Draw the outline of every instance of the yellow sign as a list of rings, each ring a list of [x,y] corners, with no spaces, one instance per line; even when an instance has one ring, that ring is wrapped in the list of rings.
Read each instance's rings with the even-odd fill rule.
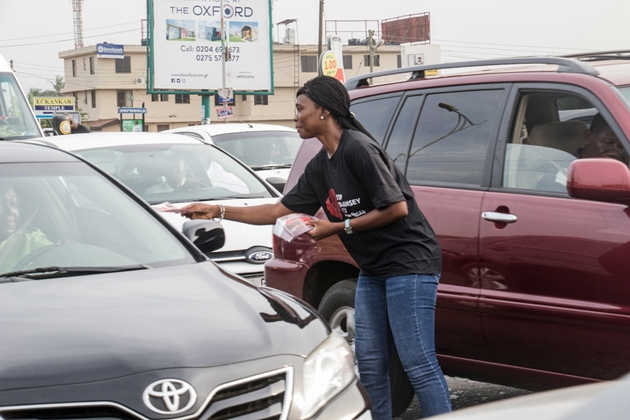
[[[75,105],[74,101],[75,97],[34,97],[33,100],[35,106],[73,106]]]
[[[425,70],[425,76],[437,76],[439,73],[440,72],[436,69],[432,69],[430,70]]]
[[[334,77],[337,73],[337,62],[336,55],[330,50],[323,53],[321,61],[322,74],[326,76]]]

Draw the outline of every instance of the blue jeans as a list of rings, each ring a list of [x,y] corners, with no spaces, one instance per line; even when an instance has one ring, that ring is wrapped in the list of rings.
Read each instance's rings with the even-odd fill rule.
[[[424,417],[435,415],[451,411],[449,390],[436,357],[434,338],[434,317],[438,283],[440,275],[425,275],[416,274],[382,278],[359,275],[355,304],[356,353],[361,381],[365,387],[371,400],[374,420],[392,419],[391,393],[388,369],[395,344],[403,366],[413,386]]]

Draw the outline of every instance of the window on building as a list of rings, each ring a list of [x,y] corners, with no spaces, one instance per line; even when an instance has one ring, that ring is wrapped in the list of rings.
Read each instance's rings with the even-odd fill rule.
[[[72,75],[73,77],[77,77],[77,65],[76,60],[72,60]]]
[[[157,124],[157,130],[158,132],[165,131],[170,129],[170,125],[168,124]]]
[[[352,59],[352,55],[344,55],[342,56],[343,60],[343,65],[344,69],[350,69],[354,68],[352,66],[353,62]]]
[[[247,95],[242,95],[242,101],[245,102],[247,101]]]
[[[402,57],[399,53],[399,55],[397,55],[397,68],[402,68]]]
[[[303,56],[305,55],[301,56],[301,63],[302,71],[305,72],[317,72],[317,57],[315,56]]]
[[[374,62],[373,67],[377,67],[380,66],[380,55],[374,55]],[[371,55],[368,54],[364,55],[364,60],[365,66],[369,66],[371,65],[370,56]]]
[[[152,102],[167,102],[168,100],[168,94],[152,94],[151,97]]]
[[[130,90],[117,90],[117,106],[120,107],[132,107],[132,91]]]
[[[268,105],[268,95],[255,95],[254,98],[254,105]],[[266,92],[266,90],[264,91],[257,91],[260,92]]]
[[[175,94],[175,103],[178,104],[189,104],[190,102],[190,95],[188,94]]]
[[[86,67],[86,59],[84,56],[83,61],[83,67],[84,71],[87,70]]]
[[[92,108],[96,108],[96,91],[92,90],[94,91],[91,91],[91,98]]]
[[[90,74],[95,74],[94,65],[94,57],[89,57],[89,66]]]
[[[125,56],[124,58],[120,59],[116,59],[115,68],[115,72],[118,73],[131,73],[130,58],[129,56]]]
[[[88,103],[88,93],[86,90],[84,93],[84,98],[83,103],[87,105]]]

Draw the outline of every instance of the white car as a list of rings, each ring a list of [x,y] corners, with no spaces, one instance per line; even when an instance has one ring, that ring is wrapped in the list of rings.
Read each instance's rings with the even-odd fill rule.
[[[216,145],[227,151],[250,167],[262,178],[266,180],[282,192],[295,157],[302,141],[295,129],[280,125],[239,123],[219,123],[217,124],[190,126],[168,130],[162,133],[174,133],[188,135]]]
[[[191,137],[171,134],[155,133],[91,133],[48,137],[38,140],[77,154],[109,174],[130,188],[158,211],[165,202],[180,207],[193,202],[218,203],[233,206],[247,206],[276,202],[282,194],[261,179],[248,167],[220,148]],[[255,226],[224,220],[223,225],[226,238],[224,247],[207,255],[224,268],[247,279],[258,286],[263,284],[263,264],[272,257],[272,228],[268,226]],[[160,212],[162,216],[179,231],[188,219],[175,212]]]
[[[630,376],[627,375],[619,379],[563,388],[506,399],[457,410],[450,413],[434,417],[435,420],[501,420],[505,419],[516,420],[590,420],[594,419],[623,420],[630,418],[630,401],[627,396],[630,392]]]

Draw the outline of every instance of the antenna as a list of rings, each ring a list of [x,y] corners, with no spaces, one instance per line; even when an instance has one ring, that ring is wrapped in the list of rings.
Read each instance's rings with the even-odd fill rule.
[[[83,32],[82,28],[83,24],[82,19],[82,8],[83,0],[72,0],[73,14],[74,31],[74,35],[75,49],[81,48],[84,46],[83,41]]]

